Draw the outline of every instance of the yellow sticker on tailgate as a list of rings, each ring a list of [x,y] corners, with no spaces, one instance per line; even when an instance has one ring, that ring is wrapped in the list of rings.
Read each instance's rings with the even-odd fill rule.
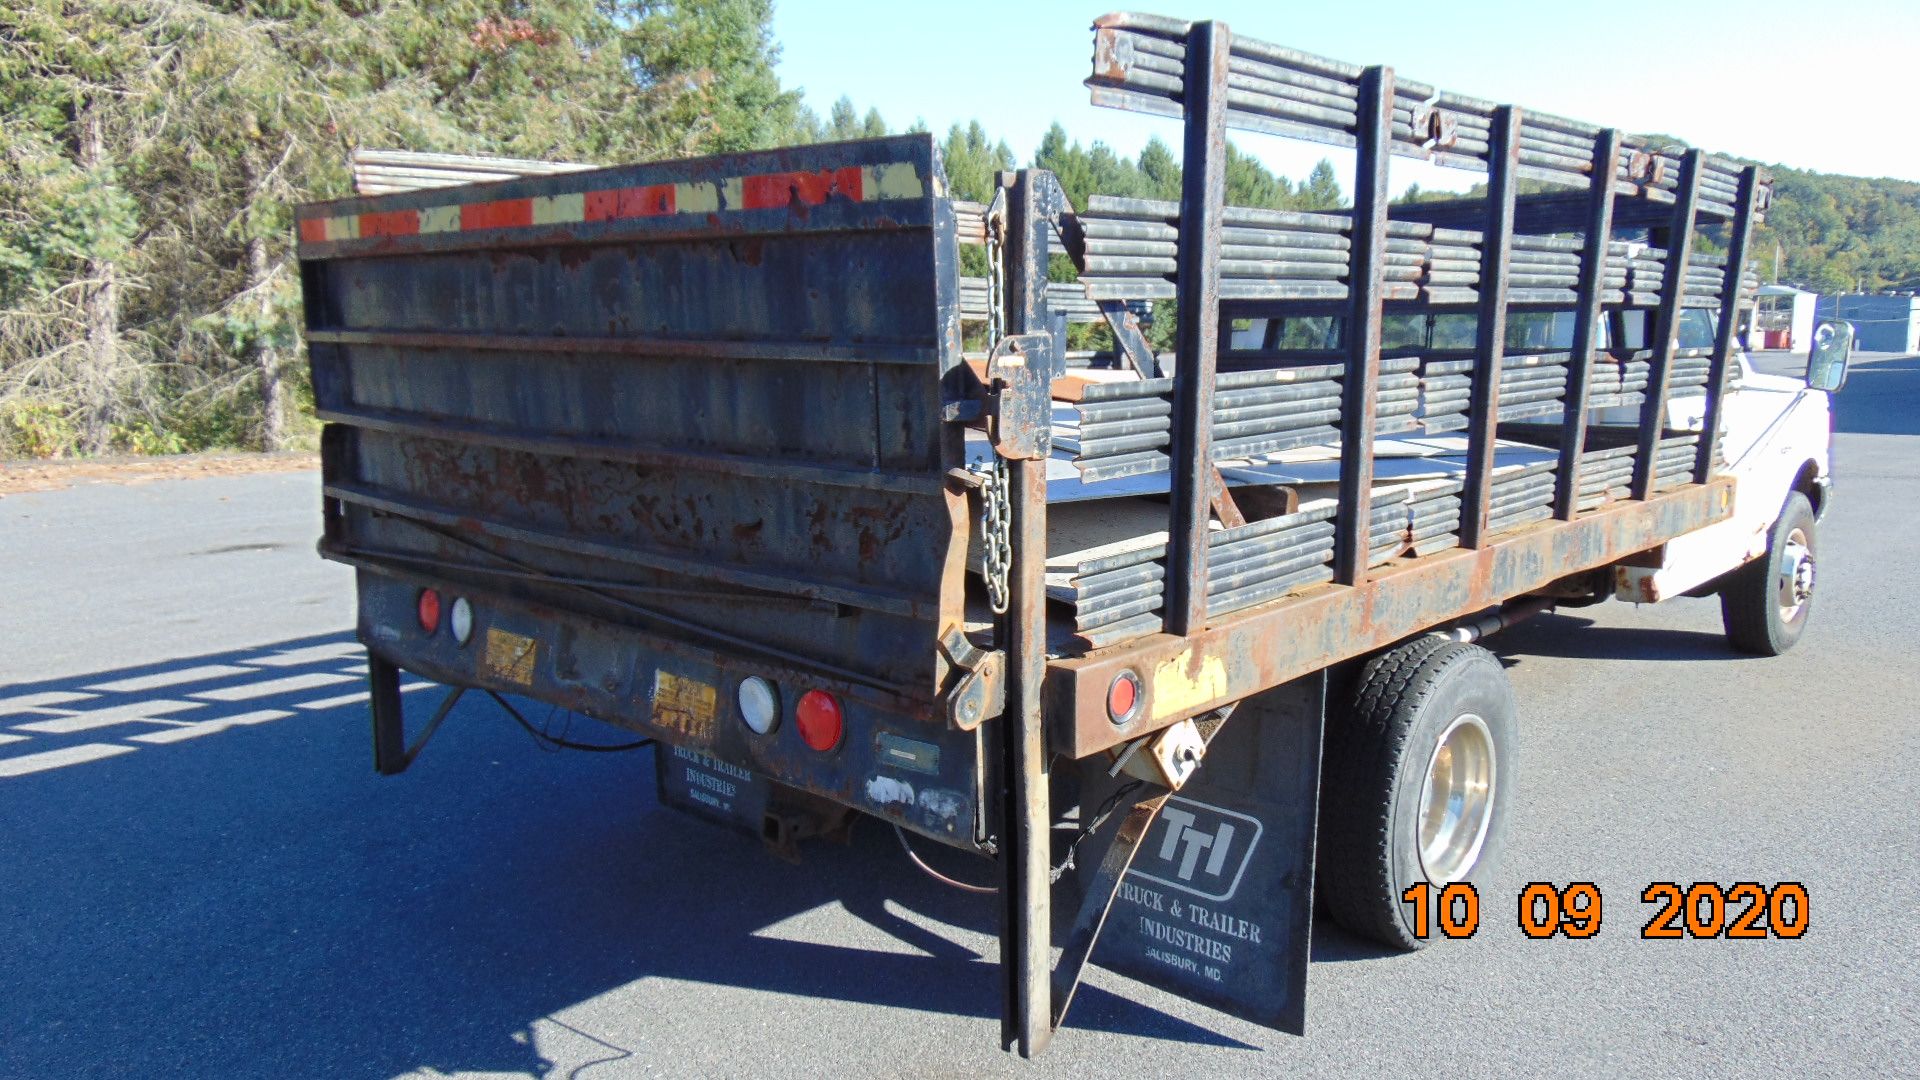
[[[1201,707],[1219,701],[1229,695],[1229,681],[1224,660],[1217,656],[1207,656],[1197,661],[1189,649],[1160,663],[1155,671],[1152,686],[1151,709],[1152,719],[1156,721],[1197,711]]]
[[[488,628],[483,659],[483,667],[485,674],[524,686],[532,686],[537,655],[537,643],[534,639],[495,628]]]
[[[691,740],[703,744],[711,741],[714,722],[717,712],[717,687],[692,678],[657,669],[654,684],[652,714],[655,723],[682,734]]]

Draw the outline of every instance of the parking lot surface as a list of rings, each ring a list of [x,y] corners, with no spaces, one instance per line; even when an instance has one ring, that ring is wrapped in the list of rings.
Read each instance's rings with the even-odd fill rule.
[[[1494,638],[1521,701],[1523,753],[1507,880],[1484,886],[1482,930],[1415,955],[1385,955],[1323,923],[1316,930],[1305,1039],[1270,1032],[1098,971],[1048,1054],[1027,1064],[999,1052],[991,900],[948,891],[909,867],[884,829],[861,826],[849,846],[815,846],[797,867],[655,804],[649,754],[548,753],[482,699],[464,701],[413,769],[397,779],[373,775],[348,570],[317,559],[318,477],[310,472],[83,486],[0,498],[0,1077],[504,1076],[1449,1075],[1912,1075],[1920,1066],[1919,856],[1920,358],[1871,358],[1836,401],[1835,502],[1821,528],[1819,595],[1801,647],[1773,661],[1737,656],[1725,646],[1712,599],[1639,607],[1617,603],[1546,616]],[[1810,927],[1799,940],[1644,941],[1642,890],[1653,882],[1801,882],[1810,897]],[[1517,889],[1533,881],[1594,881],[1605,898],[1602,931],[1588,940],[1531,941],[1517,929]],[[618,740],[621,734],[581,720],[572,738]],[[983,878],[987,867],[951,858],[949,869]],[[409,684],[415,710],[438,690]]]

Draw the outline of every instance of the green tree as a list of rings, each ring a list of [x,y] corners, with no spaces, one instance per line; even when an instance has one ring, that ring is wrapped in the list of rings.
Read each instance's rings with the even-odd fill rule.
[[[1182,177],[1181,167],[1167,144],[1156,135],[1151,138],[1139,156],[1138,166],[1152,198],[1165,200],[1177,200],[1180,196]]]
[[[136,200],[126,185],[124,145],[140,135],[131,106],[160,59],[150,41],[158,15],[146,5],[111,3],[68,5],[51,0],[20,0],[0,10],[0,206],[0,435],[43,452],[104,451],[144,399],[145,342],[127,332],[123,311],[126,295],[144,285],[129,262],[140,226]]]
[[[860,124],[857,112],[851,98],[843,95],[831,107],[827,124],[827,138],[836,141],[858,138],[860,134]]]
[[[1015,168],[1017,160],[1005,142],[991,143],[982,125],[976,120],[963,129],[959,124],[952,125],[942,146],[942,156],[953,197],[976,202],[985,202],[991,198],[996,173]]]
[[[1330,210],[1344,208],[1347,204],[1332,164],[1328,159],[1321,159],[1310,172],[1308,178],[1298,191],[1295,203],[1296,208],[1306,210]]]

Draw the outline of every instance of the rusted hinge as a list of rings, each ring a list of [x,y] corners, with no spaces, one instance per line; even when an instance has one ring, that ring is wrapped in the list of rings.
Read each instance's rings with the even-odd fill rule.
[[[1002,713],[1005,705],[1005,655],[1002,651],[982,649],[972,643],[957,626],[948,628],[940,638],[940,649],[962,674],[945,698],[948,719],[958,731],[972,731],[985,721]]]

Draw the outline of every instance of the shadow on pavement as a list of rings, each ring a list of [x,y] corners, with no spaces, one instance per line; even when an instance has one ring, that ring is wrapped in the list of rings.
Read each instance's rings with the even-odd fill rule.
[[[1920,356],[1854,365],[1850,370],[1846,384],[1833,399],[1833,431],[1859,434],[1920,435]]]
[[[1596,625],[1595,621],[1578,615],[1557,612],[1538,616],[1486,639],[1483,644],[1509,665],[1536,656],[1582,659],[1611,660],[1721,661],[1753,659],[1732,649],[1723,634],[1655,627],[1613,627]],[[1688,603],[1717,604],[1717,599],[1708,598],[1683,601]]]
[[[0,1075],[304,1075],[389,1077],[415,1070],[543,1072],[533,1030],[569,1008],[642,979],[681,980],[980,1018],[980,1039],[992,1040],[1000,990],[992,959],[896,913],[904,909],[945,925],[993,933],[992,899],[950,892],[913,871],[884,829],[863,824],[848,847],[814,845],[798,867],[767,857],[755,842],[676,815],[655,803],[650,754],[545,754],[485,700],[471,694],[405,777],[373,775],[364,703],[364,657],[347,633],[54,681],[0,687],[0,931]],[[1083,987],[1069,1026],[1234,1048],[1245,1045],[1097,987]],[[908,948],[900,952],[784,939],[777,924],[834,903]],[[423,714],[439,691],[410,683],[410,711]],[[641,1055],[640,1048],[605,1046],[604,1059]]]

